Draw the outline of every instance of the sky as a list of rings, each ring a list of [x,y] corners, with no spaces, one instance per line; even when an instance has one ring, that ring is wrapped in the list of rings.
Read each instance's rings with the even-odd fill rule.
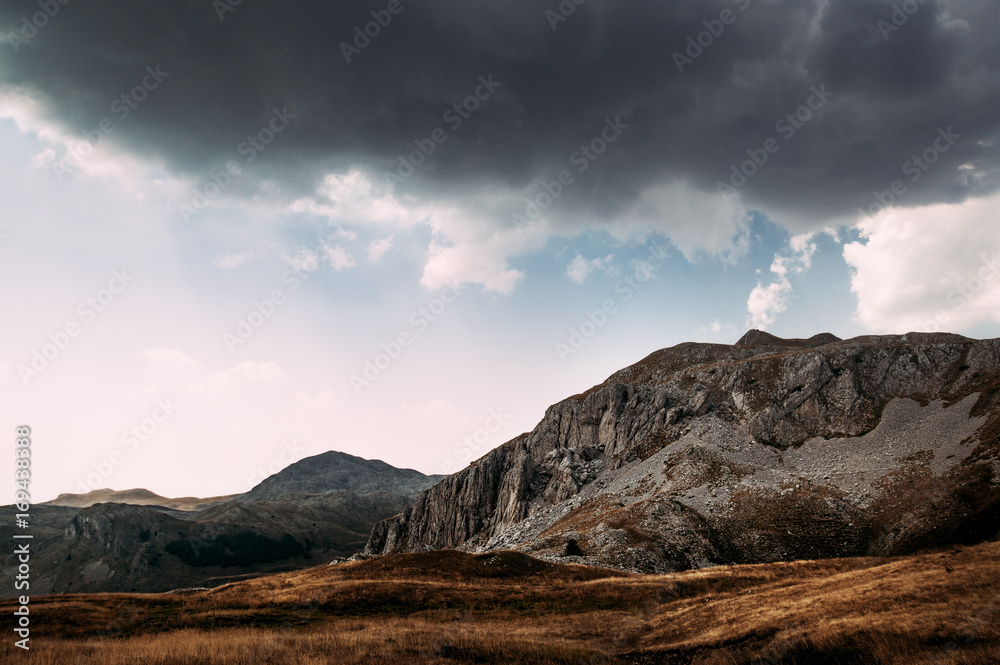
[[[8,0],[0,5],[0,298],[0,436],[10,437],[0,474],[13,477],[15,427],[32,427],[31,492],[36,503],[66,492],[144,487],[166,496],[210,496],[246,491],[269,474],[309,455],[336,450],[430,473],[451,473],[539,422],[548,405],[578,393],[658,349],[689,341],[733,344],[750,327],[793,338],[829,331],[839,336],[945,330],[977,338],[1000,337],[1000,6],[988,0],[680,0],[676,2],[577,0],[386,0],[130,3]]]

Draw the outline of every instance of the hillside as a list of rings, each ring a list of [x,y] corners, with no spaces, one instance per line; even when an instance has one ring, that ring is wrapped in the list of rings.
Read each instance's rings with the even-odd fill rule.
[[[167,498],[145,489],[135,489],[119,491],[104,489],[94,490],[85,494],[72,494],[68,493],[60,494],[57,498],[40,505],[86,508],[101,503],[121,503],[133,505],[139,505],[158,506],[183,511],[193,511],[202,510],[218,504],[233,500],[241,495],[230,495],[206,498],[189,497],[177,498]]]
[[[535,430],[511,440],[424,493],[406,511],[377,525],[367,546],[369,555],[450,547],[475,552],[509,548],[551,558],[577,552],[573,561],[643,572],[665,572],[723,564],[786,561],[811,558],[900,555],[935,547],[988,540],[1000,532],[1000,340],[974,340],[944,333],[862,337],[845,341],[828,334],[787,341],[753,330],[735,345],[684,344],[654,353],[589,390],[550,407]]]
[[[417,495],[440,478],[336,452],[331,452],[301,460],[261,482],[247,494],[209,499],[168,499],[143,489],[123,491],[100,490],[83,495],[62,495],[54,501],[33,507],[32,595],[66,592],[163,591],[182,587],[213,586],[235,579],[277,571],[298,569],[333,559],[351,556],[363,549],[374,524],[403,510]],[[13,576],[18,561],[9,553],[0,558],[0,574]],[[14,532],[12,524],[0,524],[0,539],[9,539]]]
[[[336,451],[329,451],[296,463],[265,479],[247,493],[238,497],[238,501],[247,502],[272,501],[296,494],[317,494],[335,491],[343,491],[355,493],[383,492],[390,491],[404,495],[417,494],[444,476],[428,476],[411,469],[399,469],[379,460],[369,460]]]
[[[32,601],[32,658],[43,663],[205,665],[336,663],[346,665],[417,664],[646,665],[992,665],[1000,660],[1000,545],[996,542],[892,559],[856,558],[713,568],[665,575],[636,575],[605,569],[550,563],[515,552],[473,554],[451,551],[391,555],[368,561],[319,567],[228,584],[217,589],[153,595],[117,594],[46,596]],[[13,662],[15,646],[8,639],[0,643],[0,660]],[[0,612],[9,614],[15,607],[0,601]]]

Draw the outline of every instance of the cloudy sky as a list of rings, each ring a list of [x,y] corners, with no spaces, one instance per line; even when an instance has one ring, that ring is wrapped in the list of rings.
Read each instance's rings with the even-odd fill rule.
[[[9,0],[0,5],[0,265],[4,323],[0,330],[0,433],[33,426],[33,499],[98,487],[145,487],[169,496],[243,492],[264,476],[301,457],[334,449],[432,473],[454,470],[537,423],[547,405],[587,388],[657,349],[685,341],[732,343],[752,326],[786,336],[948,330],[974,337],[1000,337],[1000,6],[987,0],[681,0],[674,2],[589,0],[254,2]]]

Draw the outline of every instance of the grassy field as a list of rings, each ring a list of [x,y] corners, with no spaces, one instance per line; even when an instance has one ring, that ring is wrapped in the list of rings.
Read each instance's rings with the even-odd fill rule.
[[[642,576],[578,566],[549,564],[514,553],[474,555],[452,552],[401,555],[275,575],[201,591],[155,595],[107,594],[34,597],[30,655],[13,646],[13,632],[0,645],[0,662],[57,665],[211,664],[238,665],[421,663],[639,664],[812,665],[993,665],[1000,662],[1000,542],[888,560],[850,559],[715,568],[661,576]],[[15,606],[8,599],[0,611],[9,617]]]

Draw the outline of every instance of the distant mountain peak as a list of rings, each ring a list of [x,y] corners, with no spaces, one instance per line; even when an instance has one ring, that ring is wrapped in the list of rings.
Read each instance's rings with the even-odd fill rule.
[[[371,460],[338,451],[329,451],[297,461],[262,481],[239,499],[244,502],[268,501],[295,494],[321,494],[340,491],[360,492],[387,491],[404,494],[416,494],[432,485],[444,476],[428,476],[412,469],[400,469],[380,460]]]
[[[840,338],[827,332],[817,334],[807,339],[787,339],[778,337],[760,329],[750,329],[736,342],[735,346],[771,346],[784,347],[807,346],[844,341]]]
[[[102,489],[79,494],[63,494],[47,504],[39,504],[33,517],[40,531],[35,542],[48,557],[33,563],[33,569],[44,582],[31,585],[33,593],[111,591],[157,592],[179,587],[215,586],[234,577],[313,565],[316,561],[356,554],[364,545],[374,524],[398,513],[441,478],[336,451],[330,451],[298,461],[263,481],[248,494],[222,497],[169,499],[143,488],[121,491]],[[9,538],[13,526],[0,524],[0,538]],[[0,560],[0,575],[12,574]]]
[[[64,493],[42,505],[59,506],[77,508],[86,508],[103,503],[115,503],[142,506],[160,506],[177,510],[192,511],[203,509],[235,498],[239,495],[231,495],[203,498],[192,497],[172,498],[164,497],[144,488],[138,488],[118,491],[106,488],[102,488],[82,494]]]

